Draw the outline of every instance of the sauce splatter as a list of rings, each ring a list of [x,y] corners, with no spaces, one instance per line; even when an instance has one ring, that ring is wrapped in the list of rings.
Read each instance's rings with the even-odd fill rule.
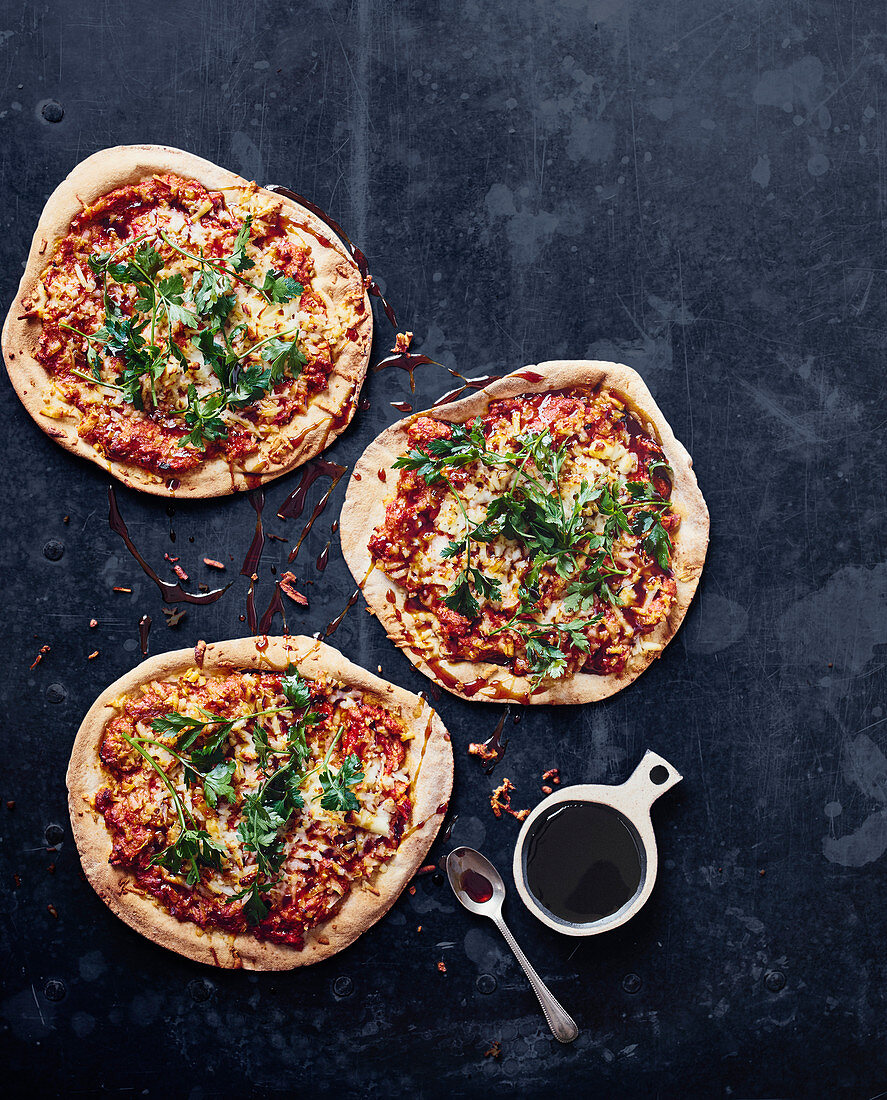
[[[308,491],[317,479],[324,476],[331,478],[331,483],[316,505],[295,546],[289,554],[288,562],[292,563],[296,558],[303,542],[324,510],[333,492],[347,471],[347,467],[322,459],[318,459],[304,470],[299,484],[286,500],[277,513],[280,519],[292,518],[297,519],[302,515],[307,498]]]
[[[129,552],[133,556],[144,572],[158,588],[167,603],[186,603],[201,605],[214,603],[226,592],[230,585],[201,594],[193,594],[185,591],[180,583],[173,584],[161,579],[136,548],[130,536],[126,525],[119,511],[114,486],[108,486],[109,510],[109,527],[120,536]]]
[[[415,393],[415,382],[414,373],[417,367],[424,365],[441,365],[424,354],[407,352],[398,352],[387,356],[374,365],[373,369],[374,373],[389,367],[394,367],[405,371],[409,374],[411,392]]]
[[[271,600],[258,625],[258,633],[261,635],[267,635],[272,624],[275,615],[279,613],[283,620],[284,632],[286,628],[285,612],[281,595],[281,585],[279,581],[275,585],[275,590]]]
[[[433,404],[435,408],[455,400],[460,397],[467,391],[482,389],[494,381],[498,380],[503,376],[496,374],[492,374],[473,379],[467,378],[451,368],[446,368],[452,376],[462,379],[463,384],[446,393]]]
[[[141,652],[144,657],[148,652],[148,637],[152,624],[152,618],[144,613],[139,622],[139,631]]]

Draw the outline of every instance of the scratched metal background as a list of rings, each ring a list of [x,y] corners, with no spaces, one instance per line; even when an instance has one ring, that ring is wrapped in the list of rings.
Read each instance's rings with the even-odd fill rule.
[[[623,930],[577,945],[535,923],[511,893],[506,912],[521,942],[583,1030],[569,1049],[550,1039],[529,988],[495,931],[457,908],[446,887],[427,877],[350,950],[306,973],[262,976],[204,970],[141,939],[110,914],[82,878],[67,819],[63,776],[76,725],[99,689],[138,662],[137,620],[152,615],[151,652],[244,634],[244,578],[220,601],[167,628],[158,595],[107,527],[106,476],[48,442],[3,381],[4,694],[0,853],[3,1087],[32,1095],[283,1096],[308,1088],[315,1094],[698,1096],[874,1096],[887,1086],[884,979],[887,738],[884,518],[885,180],[885,13],[879,1],[645,0],[451,1],[67,3],[0,8],[0,147],[3,302],[10,301],[43,199],[77,160],[101,146],[150,140],[186,147],[259,181],[287,183],[329,209],[352,233],[422,351],[468,375],[502,372],[549,357],[610,357],[638,368],[693,458],[712,513],[713,540],[699,595],[676,641],[635,686],[600,706],[526,711],[496,777],[486,778],[464,749],[493,728],[502,708],[440,699],[458,760],[453,841],[478,845],[506,870],[518,824],[493,819],[486,796],[502,773],[517,783],[516,805],[536,803],[542,771],[557,764],[567,781],[621,781],[649,745],[687,777],[654,811],[664,865],[648,908]],[[120,489],[120,506],[137,544],[156,566],[178,553],[193,582],[210,580],[202,556],[224,559],[235,577],[255,521],[246,498],[174,507]],[[314,632],[339,611],[352,587],[336,543],[326,573],[314,569],[342,499],[341,485],[296,566],[310,609],[287,608],[290,629]],[[424,684],[359,604],[333,639],[347,655],[418,691]],[[389,402],[409,399],[406,375],[393,370],[369,377],[370,406],[331,454],[348,465],[395,414]],[[434,366],[417,374],[417,409],[451,386],[450,375]],[[287,547],[268,544],[256,601],[263,610]],[[272,519],[298,474],[269,489],[268,528],[292,540],[299,526]],[[379,314],[374,357],[384,355],[394,333]],[[65,545],[59,561],[43,555],[51,539]],[[28,667],[42,644],[53,648],[32,672]]]

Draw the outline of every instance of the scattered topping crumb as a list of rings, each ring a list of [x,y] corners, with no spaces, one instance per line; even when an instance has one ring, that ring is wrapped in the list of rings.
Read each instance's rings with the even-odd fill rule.
[[[437,869],[436,865],[432,863],[421,866],[416,873],[416,877],[434,873]]]
[[[163,607],[162,610],[165,617],[167,626],[173,627],[179,624],[187,615],[187,610],[184,608],[171,608]]]
[[[11,811],[15,809],[16,804],[14,800],[7,800],[6,805],[7,809]]]
[[[541,789],[544,794],[549,795],[553,793],[553,788],[547,785],[542,785]]]
[[[286,543],[288,542],[288,539],[284,537],[270,532],[266,532],[267,537],[271,540]]]
[[[90,629],[95,629],[98,625],[98,619],[92,618],[89,622]]]
[[[55,873],[56,866],[54,862],[50,864],[49,864],[47,868],[47,872],[51,874]]]
[[[498,819],[504,812],[512,816],[519,821],[525,820],[529,813],[529,809],[514,811],[511,806],[511,794],[516,789],[514,785],[508,778],[504,778],[502,782],[492,793],[490,799],[490,805],[495,815]]]
[[[561,781],[560,773],[558,768],[552,768],[545,772],[542,777],[543,781],[549,781],[556,785],[559,785]]]
[[[172,566],[172,568],[175,574],[183,581],[187,581],[189,578],[188,574],[185,571],[180,565],[176,564]]]
[[[68,524],[70,520],[70,516],[66,514],[63,518],[63,523]]]
[[[479,756],[482,762],[487,763],[494,760],[497,756],[497,749],[489,747],[484,743],[470,743],[468,749],[468,754]]]
[[[172,556],[168,553],[164,553],[164,559],[171,564],[179,563],[180,557],[178,556]]]
[[[55,907],[51,903],[47,905],[47,909],[50,914],[53,918],[57,920],[59,919],[59,915]]]
[[[115,586],[113,589],[114,592],[123,593],[131,593],[132,589],[128,587],[119,586]]]
[[[422,926],[420,925],[418,926],[417,927],[417,932],[420,933],[422,932]]]
[[[498,1059],[501,1057],[501,1044],[498,1040],[492,1042],[489,1048],[484,1053],[484,1057]]]
[[[93,660],[99,656],[99,652],[100,651],[96,650],[89,654],[87,658],[89,660]]]
[[[296,578],[292,572],[288,571],[282,574],[280,580],[280,587],[288,597],[301,606],[308,606],[308,599],[293,586]]]
[[[414,335],[412,331],[408,331],[403,333],[396,333],[395,345],[390,349],[392,353],[406,353],[410,348]]]
[[[203,560],[204,564],[210,567],[220,570],[225,570],[225,565],[219,561],[210,558],[204,557]]]
[[[446,966],[443,960],[441,960],[437,963],[437,967],[440,973],[446,974],[447,970]]]
[[[415,885],[411,885],[408,891],[410,895],[415,895],[416,893],[416,889]]]
[[[44,655],[51,651],[51,646],[48,644],[42,646],[39,652],[30,666],[29,665],[30,670],[34,670],[38,664],[42,661]]]

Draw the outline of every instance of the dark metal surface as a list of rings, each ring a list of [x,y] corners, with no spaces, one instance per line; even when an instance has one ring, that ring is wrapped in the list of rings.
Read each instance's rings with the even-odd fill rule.
[[[632,688],[597,707],[526,710],[492,778],[465,754],[468,742],[491,733],[502,708],[440,699],[457,755],[454,843],[482,848],[507,876],[518,823],[493,818],[487,796],[502,774],[516,782],[516,806],[536,804],[544,770],[559,765],[566,782],[623,780],[648,746],[672,761],[686,779],[654,809],[663,867],[649,906],[623,930],[578,944],[545,929],[509,893],[505,914],[534,964],[583,1030],[567,1049],[552,1040],[525,979],[493,931],[458,907],[445,884],[428,875],[352,948],[307,972],[264,976],[206,970],[151,945],[114,918],[82,879],[68,824],[63,775],[76,726],[97,692],[139,660],[138,619],[152,615],[151,652],[242,634],[246,580],[236,576],[256,518],[245,497],[175,507],[119,489],[120,505],[138,547],[165,574],[164,552],[176,554],[193,581],[217,582],[202,556],[223,560],[236,584],[224,599],[167,628],[159,596],[107,527],[106,476],[50,443],[1,384],[5,501],[0,523],[6,567],[0,860],[3,1086],[17,1094],[191,1096],[560,1094],[614,1096],[873,1096],[886,1087],[884,971],[887,752],[884,518],[885,166],[884,6],[879,3],[569,0],[505,3],[191,3],[4,5],[0,31],[3,302],[10,301],[44,197],[79,159],[103,145],[151,140],[186,147],[259,181],[278,180],[313,198],[348,228],[422,352],[467,374],[499,373],[554,356],[615,358],[638,368],[693,458],[712,513],[713,540],[699,595],[675,643]],[[287,607],[290,630],[315,631],[340,611],[352,586],[335,541],[326,573],[314,569],[342,500],[342,484],[302,551],[296,571],[311,608]],[[426,685],[359,603],[332,639],[348,656],[416,691]],[[349,465],[408,397],[406,375],[391,369],[368,379],[370,405],[330,455]],[[288,547],[272,541],[262,561],[256,606],[263,611]],[[293,540],[301,526],[272,519],[298,474],[269,488],[268,528]],[[453,384],[439,366],[417,372],[417,409]],[[377,360],[394,334],[377,310]]]

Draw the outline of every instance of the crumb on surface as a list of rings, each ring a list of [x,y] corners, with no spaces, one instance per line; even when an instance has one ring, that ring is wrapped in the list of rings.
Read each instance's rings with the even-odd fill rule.
[[[511,796],[516,788],[507,776],[502,782],[492,793],[490,797],[490,804],[494,814],[497,818],[501,817],[503,812],[509,814],[519,821],[523,821],[529,814],[529,809],[515,811],[511,806]]]
[[[42,660],[45,655],[51,651],[51,646],[47,644],[41,647],[40,650],[32,663],[29,667],[29,670],[34,670],[36,667]]]
[[[99,651],[95,650],[87,656],[87,660],[92,660],[96,659],[99,655]]]
[[[89,622],[90,629],[95,629],[98,625],[98,619],[92,618]]]
[[[410,330],[402,333],[397,333],[395,339],[395,344],[391,349],[391,353],[406,353],[411,346],[414,335]]]
[[[225,570],[226,566],[221,562],[217,560],[205,557],[203,559],[204,564],[210,567],[220,570]]]
[[[498,754],[496,749],[488,747],[486,743],[470,743],[468,749],[468,754],[478,756],[485,763],[489,762],[495,759]]]
[[[112,591],[119,593],[123,593],[128,594],[132,592],[132,590],[130,587],[118,586],[114,586]]]
[[[447,970],[446,966],[443,960],[437,962],[437,967],[440,973],[446,974]]]
[[[280,588],[288,597],[301,606],[308,607],[308,598],[295,588],[296,576],[291,572],[286,570],[281,576],[279,582]]]
[[[501,1057],[501,1045],[500,1041],[496,1040],[491,1042],[490,1046],[484,1053],[484,1057],[498,1059]]]

